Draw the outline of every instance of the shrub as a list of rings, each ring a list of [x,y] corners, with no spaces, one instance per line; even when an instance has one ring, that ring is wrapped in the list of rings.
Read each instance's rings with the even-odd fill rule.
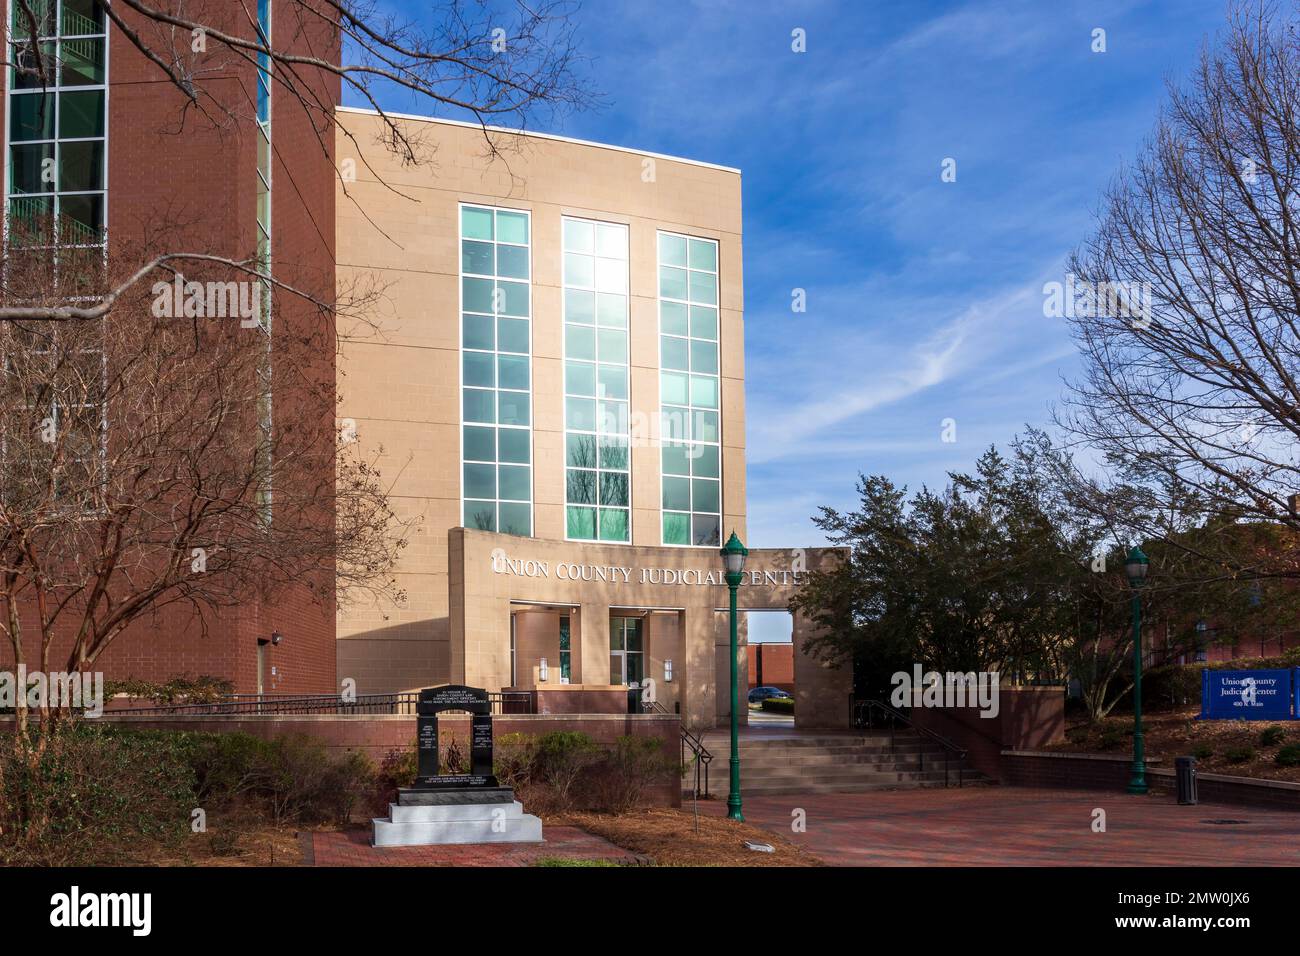
[[[147,699],[159,704],[186,703],[209,703],[231,695],[233,691],[233,684],[228,680],[207,675],[196,677],[180,675],[163,682],[146,681],[133,678],[105,682],[105,697],[110,698],[118,694],[123,694],[135,698]]]
[[[1275,757],[1276,763],[1282,766],[1293,766],[1300,765],[1300,745],[1294,744],[1289,744],[1280,748]]]
[[[1266,728],[1261,732],[1259,741],[1261,746],[1266,747],[1274,746],[1281,742],[1285,737],[1286,733],[1285,729],[1280,726],[1275,725]]]
[[[641,805],[647,787],[655,783],[673,780],[680,775],[680,764],[675,756],[665,752],[662,739],[651,737],[620,736],[596,771],[601,805],[617,812],[625,812]]]
[[[304,735],[291,735],[279,739],[255,766],[254,772],[268,796],[273,818],[277,825],[288,822],[307,823],[346,823],[363,795],[373,791],[375,775],[373,763],[362,753],[351,751],[339,758],[331,758],[324,744],[318,740]]]
[[[1199,760],[1207,760],[1211,758],[1215,755],[1215,751],[1214,747],[1206,743],[1200,743],[1195,746],[1192,751],[1192,755]]]
[[[513,733],[500,736],[493,742],[494,773],[501,785],[520,791],[526,790],[534,781],[534,776],[537,772],[538,746],[536,736],[519,733]]]
[[[1228,762],[1236,764],[1249,762],[1255,759],[1256,751],[1251,746],[1236,746],[1228,749],[1225,753],[1225,758]]]
[[[239,852],[239,830],[232,826],[224,826],[211,831],[208,836],[210,850],[214,856],[221,857],[236,856]]]
[[[1117,749],[1125,743],[1125,739],[1127,735],[1125,731],[1115,726],[1107,726],[1102,729],[1098,742],[1099,749],[1104,750],[1108,750]]]
[[[266,741],[248,735],[143,730],[76,720],[49,732],[40,752],[24,750],[13,734],[0,739],[0,862],[52,865],[89,865],[138,859],[142,848],[178,845],[190,834],[191,811],[202,807],[208,819],[210,848],[215,855],[236,854],[242,824],[269,814],[276,823],[346,823],[361,799],[374,792],[378,775],[368,757],[355,751],[334,757],[322,743],[305,735]],[[402,775],[401,765],[385,766],[391,780]],[[414,750],[409,751],[410,778],[414,777]]]
[[[762,701],[761,709],[766,712],[771,712],[785,714],[794,714],[794,698],[768,698]]]
[[[602,757],[601,749],[584,733],[564,731],[547,733],[537,741],[537,768],[549,791],[553,804],[557,810],[566,811],[572,809],[577,794],[576,786],[581,777]]]
[[[1191,665],[1164,665],[1144,670],[1142,677],[1144,707],[1156,710],[1186,706],[1200,699],[1202,678],[1201,671],[1205,664]],[[1132,707],[1132,691],[1124,695],[1122,703],[1128,708]]]
[[[261,768],[271,761],[275,744],[248,734],[236,733],[188,733],[178,735],[195,776],[195,796],[199,805],[212,809],[228,809],[236,807],[255,794],[263,779]]]
[[[418,776],[418,756],[414,744],[407,748],[390,750],[383,758],[374,776],[372,808],[376,813],[387,814],[389,804],[396,802],[398,788],[411,787]]]
[[[146,845],[178,844],[188,832],[189,814],[194,805],[194,778],[185,753],[185,741],[167,732],[119,733],[108,727],[77,721],[46,733],[40,751],[26,750],[12,734],[0,741],[0,853],[5,863],[53,865],[86,865],[130,860]]]

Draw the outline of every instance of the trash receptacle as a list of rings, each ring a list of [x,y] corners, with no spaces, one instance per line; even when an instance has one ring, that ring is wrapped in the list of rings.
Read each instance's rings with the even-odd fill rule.
[[[1179,805],[1197,805],[1196,762],[1194,757],[1184,756],[1175,758],[1177,798]]]

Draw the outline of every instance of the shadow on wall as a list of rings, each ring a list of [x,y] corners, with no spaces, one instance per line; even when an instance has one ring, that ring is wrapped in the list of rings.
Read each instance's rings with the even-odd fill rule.
[[[339,636],[337,643],[337,676],[339,684],[350,678],[356,681],[356,692],[360,694],[387,693],[432,686],[450,682],[450,622],[447,616],[411,621],[407,621]]]
[[[1065,691],[1063,686],[1012,686],[999,687],[999,711],[995,718],[981,717],[979,709],[968,707],[912,707],[911,716],[918,726],[926,727],[968,751],[968,765],[996,779],[1001,775],[1004,750],[1035,750],[1064,739],[1064,713]]]

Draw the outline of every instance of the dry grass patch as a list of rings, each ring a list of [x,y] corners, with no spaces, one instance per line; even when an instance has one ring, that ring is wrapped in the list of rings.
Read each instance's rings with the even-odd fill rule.
[[[566,822],[603,838],[635,854],[646,857],[657,866],[820,866],[821,861],[792,842],[763,829],[712,815],[702,815],[697,818],[690,811],[671,809],[642,809],[628,814],[572,813],[566,815]],[[745,841],[773,845],[775,853],[757,852],[744,848]]]

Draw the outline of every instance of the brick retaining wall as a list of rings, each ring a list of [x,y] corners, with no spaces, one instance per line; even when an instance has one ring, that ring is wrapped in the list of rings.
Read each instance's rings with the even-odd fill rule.
[[[1123,792],[1131,775],[1131,755],[1105,755],[1034,751],[1004,751],[1001,756],[1002,781],[1005,785],[1044,788],[1095,789]],[[1300,810],[1300,783],[1197,772],[1198,802],[1276,809]],[[1175,771],[1158,758],[1148,759],[1147,782],[1153,792],[1169,795],[1176,793]]]
[[[1060,686],[1009,686],[999,688],[999,709],[996,717],[986,718],[974,707],[938,707],[912,706],[910,715],[916,726],[928,729],[950,740],[967,751],[967,765],[995,779],[1001,775],[1002,754],[1008,750],[1032,750],[1064,739],[1064,712],[1065,688]]]
[[[362,750],[378,763],[392,750],[415,746],[416,717],[405,715],[198,715],[163,717],[106,713],[102,719],[126,726],[148,729],[206,732],[241,732],[267,739],[296,734],[312,735],[334,751]],[[680,750],[680,720],[674,715],[575,714],[571,715],[502,715],[493,717],[494,737],[515,733],[539,735],[557,731],[582,731],[598,744],[611,745],[621,736],[659,737],[666,753],[677,756]],[[471,722],[467,714],[439,714],[440,737],[455,736],[467,753]],[[647,801],[655,806],[681,806],[681,782],[675,780],[647,791]]]

